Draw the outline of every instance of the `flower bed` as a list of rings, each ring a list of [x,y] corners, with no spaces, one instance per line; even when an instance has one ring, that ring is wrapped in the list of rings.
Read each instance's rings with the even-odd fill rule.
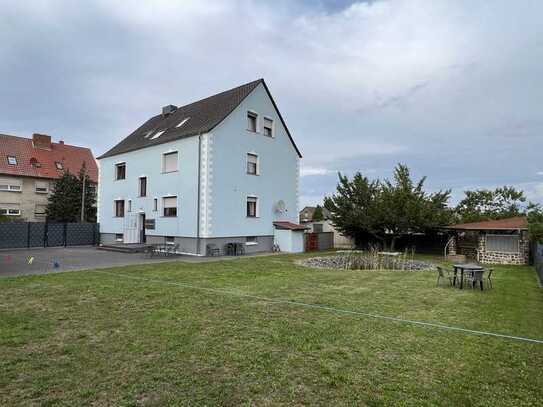
[[[317,257],[310,258],[302,261],[301,264],[305,266],[317,268],[322,268],[345,269],[354,270],[358,269],[363,270],[379,270],[408,271],[435,271],[435,264],[427,261],[399,258],[391,261],[379,263],[371,256],[359,255],[354,257],[349,255],[333,255],[335,256]]]

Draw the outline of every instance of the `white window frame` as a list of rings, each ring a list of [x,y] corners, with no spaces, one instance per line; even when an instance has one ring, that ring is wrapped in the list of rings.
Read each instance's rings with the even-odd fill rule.
[[[123,199],[115,199],[113,203],[114,209],[114,217],[117,218],[124,218],[126,213],[126,201]],[[120,202],[118,201],[123,201],[123,215],[121,216],[117,216],[117,202]]]
[[[248,110],[247,113],[246,117],[247,123],[247,131],[251,132],[252,133],[259,133],[259,115],[256,111],[250,110]],[[249,125],[249,117],[250,117],[254,118],[255,122],[255,130],[252,130]]]
[[[262,131],[263,135],[268,136],[266,137],[274,138],[275,136],[275,120],[270,117],[265,116],[263,119],[263,129]],[[265,134],[266,120],[271,121],[271,134],[269,135]]]
[[[167,151],[163,153],[162,154],[161,158],[162,162],[161,163],[162,173],[171,173],[179,171],[179,155],[180,155],[178,150],[173,150],[171,151]],[[166,165],[165,167],[166,161],[166,156],[171,155],[176,153],[177,157],[175,169],[175,170],[166,171]]]
[[[35,181],[35,192],[39,194],[48,194],[49,192],[50,187],[48,182],[44,181]],[[39,188],[44,188],[38,186],[40,182],[46,184],[45,191],[41,191],[37,189]]]
[[[246,157],[246,173],[249,175],[260,175],[260,163],[259,156],[257,153],[253,152],[247,152]],[[249,172],[249,156],[253,156],[256,157],[256,164],[255,173],[253,173]]]
[[[1,186],[5,186],[5,188],[0,188],[0,191],[5,192],[22,192],[22,186],[19,184],[13,184],[9,182],[11,181],[3,182],[3,180]]]
[[[179,201],[178,196],[172,195],[162,196],[162,217],[169,218],[174,218],[178,217],[179,213]],[[176,207],[176,214],[175,216],[169,215],[165,215],[165,209],[169,208],[173,208],[173,206],[166,206],[164,201],[169,198],[175,198],[176,202],[175,209]]]
[[[126,180],[126,176],[127,168],[126,162],[117,162],[119,163],[115,163],[115,168],[114,179],[115,181],[119,181]],[[124,166],[124,178],[118,178],[118,169],[120,166]]]
[[[260,215],[259,210],[259,200],[258,196],[254,195],[247,195],[245,201],[245,212],[246,218],[259,218]],[[249,203],[249,199],[255,199],[255,216],[252,216],[248,215],[247,210],[247,204]]]
[[[146,176],[140,176],[138,179],[138,197],[147,197],[148,183],[148,177]],[[145,195],[142,195],[142,180],[145,179]]]
[[[0,208],[0,215],[11,216],[19,216],[21,215],[21,211],[20,209],[10,208]],[[17,213],[12,213],[12,212],[16,212]]]
[[[46,210],[47,206],[42,204],[35,204],[34,215],[37,216],[46,216]],[[45,207],[44,212],[37,212],[37,210],[38,206]]]
[[[245,245],[247,246],[251,246],[258,245],[258,237],[256,236],[246,236],[246,240]]]

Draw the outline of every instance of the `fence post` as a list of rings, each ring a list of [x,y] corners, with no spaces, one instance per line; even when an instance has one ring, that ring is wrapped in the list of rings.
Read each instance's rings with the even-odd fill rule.
[[[48,222],[45,222],[44,226],[44,230],[43,243],[44,248],[48,246]]]
[[[30,248],[31,232],[31,222],[27,222],[27,248]]]
[[[67,223],[63,223],[63,235],[64,247],[68,246],[67,245]]]

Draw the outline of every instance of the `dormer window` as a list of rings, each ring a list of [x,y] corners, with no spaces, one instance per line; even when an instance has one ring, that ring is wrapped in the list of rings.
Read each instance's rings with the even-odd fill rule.
[[[7,161],[9,165],[17,165],[17,160],[15,156],[7,156]]]
[[[55,164],[56,169],[59,170],[63,170],[64,167],[63,166],[62,162],[56,161]]]
[[[248,125],[247,130],[248,130],[252,132],[257,132],[257,124],[258,116],[256,113],[252,112],[248,112],[247,115],[247,120],[248,122],[247,127]]]
[[[33,157],[33,158],[30,159],[30,163],[32,167],[36,168],[40,168],[41,166],[41,165],[37,160],[37,159]]]

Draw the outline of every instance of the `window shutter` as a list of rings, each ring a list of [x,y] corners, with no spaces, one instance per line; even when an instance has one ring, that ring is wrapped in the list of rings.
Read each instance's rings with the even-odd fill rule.
[[[169,172],[176,171],[177,169],[178,158],[178,154],[179,153],[175,152],[174,153],[170,153],[164,154],[164,172]]]
[[[165,208],[177,207],[177,197],[165,197],[163,200],[163,204]]]

